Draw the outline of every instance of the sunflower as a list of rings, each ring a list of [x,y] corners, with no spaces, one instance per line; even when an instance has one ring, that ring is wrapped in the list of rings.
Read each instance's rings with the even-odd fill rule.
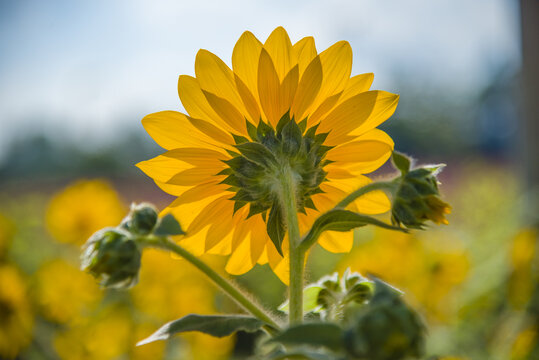
[[[206,253],[230,255],[225,269],[232,274],[243,274],[255,265],[268,263],[281,280],[288,281],[288,241],[285,235],[281,247],[276,245],[269,229],[274,222],[279,223],[279,206],[275,203],[278,191],[275,178],[282,167],[289,168],[293,176],[300,231],[305,234],[319,214],[328,210],[352,191],[371,181],[364,175],[378,169],[389,158],[394,145],[391,138],[376,127],[392,115],[398,103],[398,95],[382,91],[369,91],[373,78],[372,72],[351,77],[352,53],[349,43],[340,41],[318,54],[313,37],[305,37],[293,45],[283,27],[277,27],[263,44],[250,32],[243,33],[232,51],[232,70],[217,56],[206,50],[197,52],[195,63],[195,77],[180,75],[178,85],[179,97],[187,113],[164,111],[148,115],[142,121],[147,133],[168,152],[136,165],[164,191],[177,197],[163,212],[172,214],[179,219],[187,230],[187,235],[179,239],[181,244],[198,255]],[[390,209],[390,201],[380,192],[374,192],[360,198],[350,205],[351,209],[366,214],[378,214]],[[354,233],[326,233],[319,240],[319,245],[332,252],[348,252],[352,246]]]

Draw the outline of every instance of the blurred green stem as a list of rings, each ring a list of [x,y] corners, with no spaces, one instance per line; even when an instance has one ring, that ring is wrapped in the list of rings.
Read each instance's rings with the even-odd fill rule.
[[[274,319],[261,307],[248,298],[241,290],[230,281],[224,278],[205,263],[185,249],[167,238],[157,237],[150,237],[145,239],[144,243],[150,246],[168,250],[180,256],[189,262],[211,279],[216,285],[234,300],[242,307],[257,318],[267,324],[264,328],[267,332],[273,335],[280,331],[280,327]]]

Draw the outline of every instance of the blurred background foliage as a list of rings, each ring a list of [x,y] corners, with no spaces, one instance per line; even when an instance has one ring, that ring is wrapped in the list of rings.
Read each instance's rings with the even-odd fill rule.
[[[465,91],[417,81],[412,74],[396,73],[392,86],[401,96],[397,113],[381,127],[394,138],[397,149],[417,157],[421,163],[443,162],[448,165],[441,175],[442,191],[453,209],[448,226],[435,227],[408,235],[378,229],[361,229],[356,232],[356,243],[352,253],[339,255],[329,253],[318,247],[311,252],[307,272],[310,283],[333,271],[343,272],[348,267],[363,274],[375,274],[405,292],[405,300],[420,312],[428,327],[428,356],[452,356],[445,359],[525,360],[539,358],[538,230],[526,205],[534,196],[525,180],[520,151],[523,143],[521,72],[518,64],[497,62],[482,85]],[[246,334],[220,339],[194,334],[139,347],[134,345],[164,323],[192,312],[207,314],[240,311],[187,263],[156,251],[145,251],[139,285],[128,291],[101,290],[90,276],[79,271],[80,246],[91,233],[105,226],[117,225],[132,202],[149,201],[162,208],[172,200],[132,165],[162,152],[139,125],[142,112],[107,141],[88,140],[89,145],[65,136],[50,136],[51,131],[29,130],[6,144],[0,160],[0,359],[192,359],[199,360],[242,359],[251,352],[256,337]],[[263,300],[268,307],[275,308],[285,299],[285,286],[264,266],[258,266],[236,280]],[[223,263],[220,257],[207,257],[207,261],[222,270]],[[372,175],[375,179],[389,174],[388,166]]]

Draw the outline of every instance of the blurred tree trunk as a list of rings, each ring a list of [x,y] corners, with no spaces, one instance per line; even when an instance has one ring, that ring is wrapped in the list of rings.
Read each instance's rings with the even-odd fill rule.
[[[536,195],[529,197],[527,211],[533,218],[529,219],[537,225],[539,225],[539,199],[537,195],[539,192],[539,0],[521,0],[521,22],[522,56],[522,89],[524,110],[523,113],[521,130],[523,135],[523,140],[522,149],[527,183],[525,189]]]

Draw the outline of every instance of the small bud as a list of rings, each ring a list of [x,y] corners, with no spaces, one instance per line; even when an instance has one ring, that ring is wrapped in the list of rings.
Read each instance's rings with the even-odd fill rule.
[[[405,304],[400,298],[400,294],[394,289],[380,281],[375,281],[376,288],[374,296],[370,301],[368,306],[362,308],[352,327],[346,331],[345,336],[346,349],[355,358],[378,360],[389,360],[421,357],[423,352],[424,340],[424,327],[416,313]]]
[[[392,213],[392,223],[398,225],[402,224],[406,227],[420,229],[424,228],[426,220],[430,220],[437,224],[448,224],[445,215],[450,213],[450,205],[441,200],[439,196],[438,182],[436,176],[440,171],[443,165],[421,167],[402,173],[401,177],[397,179],[398,185],[393,204]]]
[[[128,288],[136,284],[138,280],[138,275],[141,263],[141,253],[135,241],[131,238],[129,233],[121,229],[113,228],[105,228],[93,234],[84,246],[85,250],[81,258],[81,269],[87,271],[100,281],[101,285],[105,287],[124,288]]]
[[[125,229],[136,234],[145,235],[149,234],[154,228],[157,222],[158,218],[158,213],[155,207],[148,203],[133,204],[131,206],[131,211],[127,216],[122,222],[120,226]]]
[[[343,322],[347,319],[367,302],[372,296],[373,285],[371,281],[365,278],[358,273],[352,272],[348,268],[340,279],[337,273],[322,278],[317,284],[322,287],[318,295],[317,302],[320,308],[320,314],[323,319]]]

